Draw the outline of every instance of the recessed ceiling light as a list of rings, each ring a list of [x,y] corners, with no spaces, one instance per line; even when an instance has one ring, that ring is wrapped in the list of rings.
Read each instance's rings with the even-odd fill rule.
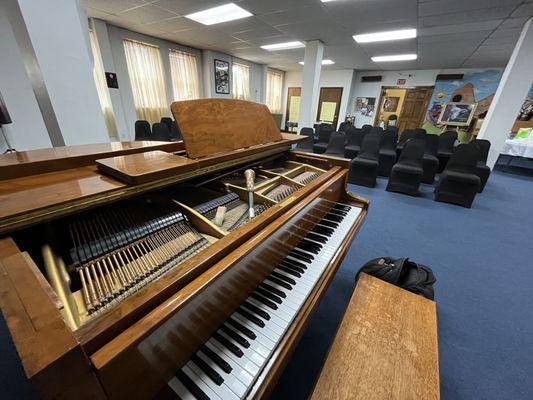
[[[190,14],[185,16],[187,18],[206,25],[211,25],[234,20],[240,19],[251,16],[253,14],[232,3],[229,3],[224,5],[212,8],[202,11]]]
[[[414,54],[403,54],[401,55],[397,55],[379,56],[371,57],[372,62],[384,62],[399,61],[416,60],[418,55]]]
[[[417,34],[417,29],[403,29],[405,30],[400,30],[381,32],[365,34],[356,35],[352,36],[357,43],[366,43],[386,41],[400,40],[405,39],[416,38]]]
[[[335,62],[329,59],[323,59],[321,63],[323,64],[321,65],[331,65],[335,64]],[[304,61],[301,61],[297,63],[301,64],[299,65],[304,65]]]
[[[279,43],[261,46],[262,49],[269,50],[269,51],[282,50],[298,48],[305,47],[305,44],[299,41],[293,41],[291,42]]]

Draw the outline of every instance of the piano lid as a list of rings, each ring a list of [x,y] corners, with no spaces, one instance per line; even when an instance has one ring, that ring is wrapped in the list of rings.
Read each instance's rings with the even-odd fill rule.
[[[171,110],[181,132],[187,153],[189,158],[197,158],[254,146],[281,141],[283,138],[267,106],[262,104],[246,101],[230,99],[201,99],[197,100],[181,101],[172,103]]]

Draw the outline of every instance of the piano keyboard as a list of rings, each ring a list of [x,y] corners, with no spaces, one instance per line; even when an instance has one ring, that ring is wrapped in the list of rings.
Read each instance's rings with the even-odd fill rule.
[[[332,202],[332,208],[279,264],[274,270],[255,290],[200,349],[175,375],[168,383],[168,387],[182,400],[235,400],[245,398],[249,390],[272,354],[315,285],[329,264],[360,213],[362,208]]]

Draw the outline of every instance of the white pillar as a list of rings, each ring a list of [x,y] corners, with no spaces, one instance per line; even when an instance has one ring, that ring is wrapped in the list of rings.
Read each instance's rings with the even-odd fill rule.
[[[303,71],[299,117],[298,130],[304,127],[312,127],[316,120],[316,114],[318,105],[320,82],[320,75],[324,44],[317,40],[306,42]]]
[[[487,163],[489,167],[493,168],[516,119],[521,106],[533,81],[533,69],[532,65],[533,55],[533,20],[531,17],[525,24],[508,63],[501,80],[482,127],[477,137],[481,139],[488,139],[491,143],[491,148],[489,154]]]

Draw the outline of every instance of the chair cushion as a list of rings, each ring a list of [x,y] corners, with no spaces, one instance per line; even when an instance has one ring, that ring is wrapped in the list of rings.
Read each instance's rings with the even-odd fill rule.
[[[478,184],[480,183],[480,178],[476,175],[462,172],[446,170],[441,174],[441,179],[449,179],[455,181],[463,182],[467,183]]]
[[[363,166],[373,166],[378,164],[378,162],[377,161],[361,157],[355,157],[357,158],[353,159],[351,163]]]
[[[356,145],[349,145],[345,146],[345,149],[348,150],[358,152],[360,151],[360,146]]]
[[[393,166],[393,170],[400,172],[411,174],[420,174],[424,173],[422,168],[406,164],[400,163],[398,163]]]
[[[395,150],[385,149],[380,149],[379,152],[380,155],[385,155],[396,156],[396,152]]]
[[[313,145],[314,148],[326,149],[328,144],[324,142],[318,142]]]

